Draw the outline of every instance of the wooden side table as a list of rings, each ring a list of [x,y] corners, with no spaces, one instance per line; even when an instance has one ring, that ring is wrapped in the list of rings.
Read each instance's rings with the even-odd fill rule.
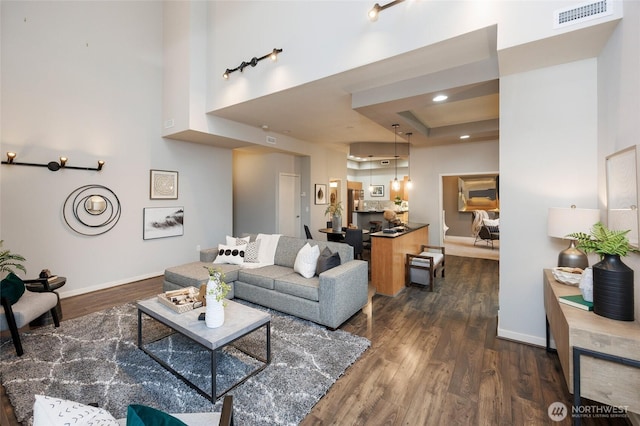
[[[48,278],[41,278],[24,280],[26,290],[39,293],[44,292],[51,291],[55,293],[58,299],[56,310],[57,311],[59,320],[62,320],[62,313],[60,301],[60,298],[57,292],[55,291],[66,284],[66,277],[56,276]],[[40,326],[48,324],[52,322],[52,320],[49,313],[45,313],[30,323],[30,326]]]
[[[558,301],[559,296],[579,294],[580,288],[559,283],[554,278],[550,269],[545,269],[543,274],[544,284],[544,304],[547,323],[547,350],[550,350],[549,344],[550,334],[554,338],[558,354],[569,392],[574,394],[574,404],[579,410],[581,396],[616,407],[624,406],[631,412],[640,413],[640,335],[640,322],[618,321],[600,316],[591,311],[587,311],[563,304]],[[573,418],[575,424],[580,424],[580,416]]]

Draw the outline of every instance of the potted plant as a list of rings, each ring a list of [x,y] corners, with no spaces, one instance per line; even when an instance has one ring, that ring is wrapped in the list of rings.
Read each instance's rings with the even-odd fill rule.
[[[597,253],[600,257],[600,262],[593,265],[593,294],[594,312],[599,315],[618,320],[629,321],[634,321],[634,271],[622,262],[621,257],[625,257],[631,252],[637,252],[638,250],[630,246],[627,235],[631,230],[610,230],[600,222],[594,224],[589,234],[581,232],[568,234],[577,240],[577,247],[587,253]]]
[[[226,306],[225,298],[231,289],[230,285],[224,281],[225,275],[220,267],[205,266],[203,267],[208,270],[209,278],[207,285],[205,305],[205,323],[207,327],[214,328],[221,326],[224,322],[224,306]]]
[[[0,240],[0,272],[5,273],[15,273],[14,268],[18,269],[26,273],[26,268],[20,263],[26,261],[24,257],[18,254],[13,253],[9,250],[5,250],[1,249],[4,240]]]
[[[329,205],[325,211],[325,215],[329,215],[332,220],[332,229],[337,232],[342,230],[342,221],[341,217],[343,212],[343,208],[340,201]]]

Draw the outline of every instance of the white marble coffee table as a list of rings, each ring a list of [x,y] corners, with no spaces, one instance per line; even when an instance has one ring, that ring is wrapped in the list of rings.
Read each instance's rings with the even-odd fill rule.
[[[198,320],[198,315],[204,311],[204,307],[183,313],[177,313],[170,308],[162,304],[155,297],[137,302],[138,314],[138,347],[166,369],[182,380],[212,402],[264,369],[271,361],[270,321],[271,317],[268,313],[228,300],[225,309],[225,320],[223,326],[216,328],[208,328],[203,320]],[[142,314],[143,313],[202,346],[210,352],[211,364],[211,395],[202,389],[182,375],[148,349],[143,342]],[[224,391],[217,393],[216,380],[217,365],[215,352],[262,327],[266,328],[266,358],[241,350],[261,363],[259,367],[249,373]]]

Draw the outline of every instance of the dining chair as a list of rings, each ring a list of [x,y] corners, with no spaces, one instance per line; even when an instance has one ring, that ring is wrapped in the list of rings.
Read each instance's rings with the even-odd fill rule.
[[[308,239],[313,239],[313,237],[308,226],[306,225],[304,225],[305,232],[307,240]]]
[[[362,259],[363,245],[363,233],[362,229],[349,229],[349,228],[345,230],[344,242],[352,246],[354,250],[354,258]]]

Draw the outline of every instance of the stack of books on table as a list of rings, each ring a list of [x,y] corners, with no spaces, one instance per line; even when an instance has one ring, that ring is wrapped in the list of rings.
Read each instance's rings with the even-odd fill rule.
[[[573,295],[561,296],[558,298],[559,302],[581,309],[588,311],[593,311],[593,303],[585,300],[584,299],[581,294],[577,295]]]

